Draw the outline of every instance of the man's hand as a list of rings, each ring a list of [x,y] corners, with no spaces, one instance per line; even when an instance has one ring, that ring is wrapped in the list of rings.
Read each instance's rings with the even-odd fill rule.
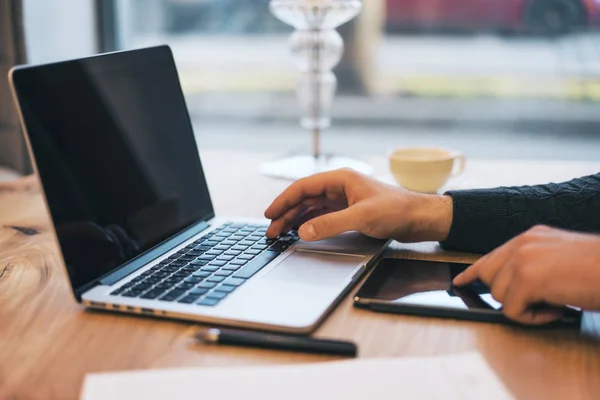
[[[426,241],[443,241],[448,236],[452,221],[452,201],[451,197],[418,194],[385,184],[350,170],[340,170],[320,174],[297,181],[282,193],[265,212],[265,217],[272,220],[267,236],[272,238],[299,226],[299,236],[306,241],[315,241],[325,239],[344,232],[356,230],[370,237],[381,239],[394,239],[407,242]]]
[[[479,279],[491,288],[491,294],[495,299],[503,304],[503,310],[506,316],[520,323],[536,325],[552,322],[559,319],[562,315],[561,307],[568,305],[594,310],[600,310],[600,236],[567,232],[542,226],[538,226],[519,236],[486,256],[455,278],[454,285],[462,286]],[[541,305],[557,307],[538,307]]]

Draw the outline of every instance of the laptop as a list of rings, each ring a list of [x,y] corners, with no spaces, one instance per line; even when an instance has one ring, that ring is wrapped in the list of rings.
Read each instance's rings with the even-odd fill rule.
[[[42,65],[15,67],[9,75],[32,160],[41,183],[61,258],[75,298],[86,307],[116,312],[195,321],[208,324],[303,334],[312,332],[384,250],[387,243],[351,232],[323,242],[305,243],[293,231],[273,240],[265,238],[268,221],[216,216],[209,192],[194,133],[171,50],[167,45]],[[201,145],[202,133],[196,135]]]

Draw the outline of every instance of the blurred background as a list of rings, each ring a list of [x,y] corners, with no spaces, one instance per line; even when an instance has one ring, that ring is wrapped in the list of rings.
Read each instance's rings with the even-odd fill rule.
[[[339,88],[334,108],[334,127],[323,134],[324,152],[356,156],[388,153],[391,148],[412,145],[450,146],[470,157],[597,160],[600,153],[600,0],[365,0],[362,16],[340,29],[347,45],[344,60],[337,69]],[[200,148],[235,148],[284,154],[310,151],[311,137],[298,126],[299,111],[294,91],[297,73],[288,54],[288,37],[292,31],[269,14],[267,0],[23,0],[29,62],[44,62],[90,54],[100,51],[121,50],[166,43],[173,48]]]

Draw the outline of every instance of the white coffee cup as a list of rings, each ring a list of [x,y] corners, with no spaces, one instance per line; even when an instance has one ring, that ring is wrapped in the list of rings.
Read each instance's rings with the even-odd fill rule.
[[[395,179],[398,184],[407,189],[418,192],[427,193],[435,193],[446,184],[451,177],[455,177],[463,173],[466,165],[466,161],[465,157],[455,151],[439,148],[414,147],[416,148],[402,148],[394,150],[390,155],[390,170]]]

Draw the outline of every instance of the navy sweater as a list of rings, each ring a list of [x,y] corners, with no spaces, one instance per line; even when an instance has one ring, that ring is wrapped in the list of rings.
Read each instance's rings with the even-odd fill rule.
[[[480,253],[487,253],[534,226],[541,224],[581,232],[600,233],[600,173],[558,184],[554,183],[545,185],[460,191],[454,191],[445,193],[453,198],[453,224],[447,240],[441,243],[445,249]]]

